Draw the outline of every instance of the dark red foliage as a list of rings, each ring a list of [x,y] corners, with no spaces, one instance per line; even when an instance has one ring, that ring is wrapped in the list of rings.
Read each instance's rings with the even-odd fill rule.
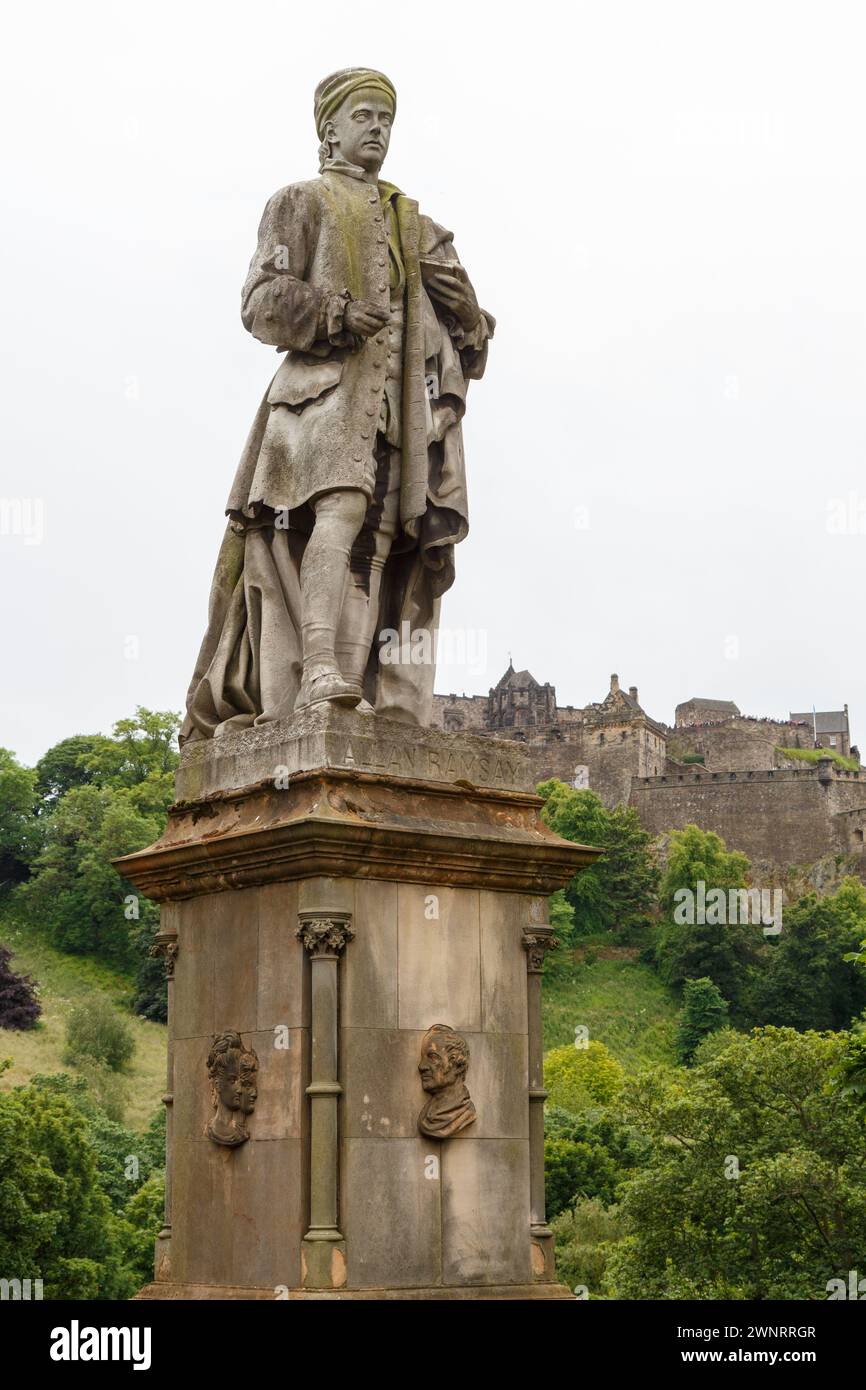
[[[12,951],[0,945],[0,1028],[16,1030],[24,1030],[34,1027],[41,1013],[41,1006],[36,996],[36,985],[31,977],[16,974],[11,968]]]

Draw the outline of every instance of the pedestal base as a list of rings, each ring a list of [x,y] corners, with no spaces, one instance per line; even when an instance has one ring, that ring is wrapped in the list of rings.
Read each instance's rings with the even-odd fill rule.
[[[358,1290],[313,1290],[298,1288],[275,1294],[273,1290],[248,1287],[189,1284],[153,1283],[144,1287],[135,1297],[136,1301],[201,1301],[224,1300],[282,1301],[524,1301],[575,1301],[574,1296],[565,1286],[554,1283],[533,1283],[521,1285],[473,1286],[401,1288],[373,1288]]]
[[[137,1295],[143,1299],[436,1300],[571,1299],[555,1281],[551,1236],[544,1225],[540,965],[550,941],[546,898],[599,852],[561,840],[544,825],[520,745],[401,726],[326,707],[293,724],[277,724],[185,748],[168,825],[159,843],[116,864],[139,890],[163,904],[162,936],[173,973],[167,1097],[173,1097],[167,1164],[171,1250],[159,1247],[158,1280]]]

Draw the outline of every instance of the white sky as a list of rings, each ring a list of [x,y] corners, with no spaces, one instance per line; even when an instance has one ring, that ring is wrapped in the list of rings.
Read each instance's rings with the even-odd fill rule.
[[[470,4],[444,10],[408,3],[126,3],[44,3],[7,13],[0,103],[4,134],[3,448],[0,496],[45,509],[42,544],[28,544],[11,511],[0,541],[0,596],[4,657],[0,742],[30,763],[62,736],[105,729],[139,704],[180,710],[203,630],[226,497],[246,432],[278,358],[242,330],[238,300],[264,202],[280,185],[316,175],[312,89],[327,71],[362,62],[385,69],[398,87],[398,114],[385,173],[450,228],[482,301],[499,319],[486,379],[471,388],[466,434],[472,526],[443,615],[469,662],[440,669],[437,690],[485,693],[512,657],[574,705],[602,698],[614,669],[654,717],[672,721],[675,703],[694,695],[731,698],[753,715],[850,705],[855,737],[866,739],[866,678],[862,653],[866,486],[864,474],[866,13],[857,3],[684,3]]]

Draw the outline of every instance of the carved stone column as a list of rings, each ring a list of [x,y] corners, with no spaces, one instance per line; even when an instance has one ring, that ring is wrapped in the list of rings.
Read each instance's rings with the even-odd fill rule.
[[[176,929],[161,926],[149,953],[153,957],[163,956],[165,978],[167,982],[167,1007],[168,1029],[166,1091],[162,1098],[166,1109],[165,1194],[164,1221],[156,1239],[155,1252],[155,1276],[157,1280],[171,1280],[172,1168],[173,1109],[174,1091],[174,1060],[172,1038],[172,1003],[174,972],[179,949]]]
[[[311,958],[311,1081],[305,1093],[310,1097],[310,1226],[304,1238],[303,1281],[306,1288],[330,1288],[343,1282],[345,1269],[342,1232],[338,1228],[338,1100],[342,1092],[338,1077],[338,965],[340,956],[354,936],[349,913],[325,912],[300,912],[297,935]]]
[[[533,923],[523,931],[523,946],[526,953],[527,970],[529,1089],[530,1228],[533,1278],[540,1280],[551,1280],[555,1277],[553,1235],[546,1221],[545,1206],[544,1143],[544,1102],[547,1096],[543,1079],[543,1047],[541,1001],[541,980],[545,953],[559,944],[550,925]]]

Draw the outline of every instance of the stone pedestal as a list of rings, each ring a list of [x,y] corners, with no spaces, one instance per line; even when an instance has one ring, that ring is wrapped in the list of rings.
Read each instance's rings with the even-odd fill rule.
[[[163,903],[161,944],[171,968],[169,1192],[154,1281],[139,1298],[567,1298],[554,1277],[552,1243],[544,1212],[539,965],[550,940],[546,898],[599,852],[562,841],[543,825],[520,744],[412,728],[326,707],[291,721],[187,746],[177,778],[178,800],[161,841],[116,865],[143,893]],[[432,1024],[448,1024],[469,1047],[465,1079],[476,1117],[449,1138],[419,1132],[418,1116],[427,1098],[418,1071],[422,1041]],[[237,1035],[244,1054],[220,1092],[213,1087],[215,1038]]]

